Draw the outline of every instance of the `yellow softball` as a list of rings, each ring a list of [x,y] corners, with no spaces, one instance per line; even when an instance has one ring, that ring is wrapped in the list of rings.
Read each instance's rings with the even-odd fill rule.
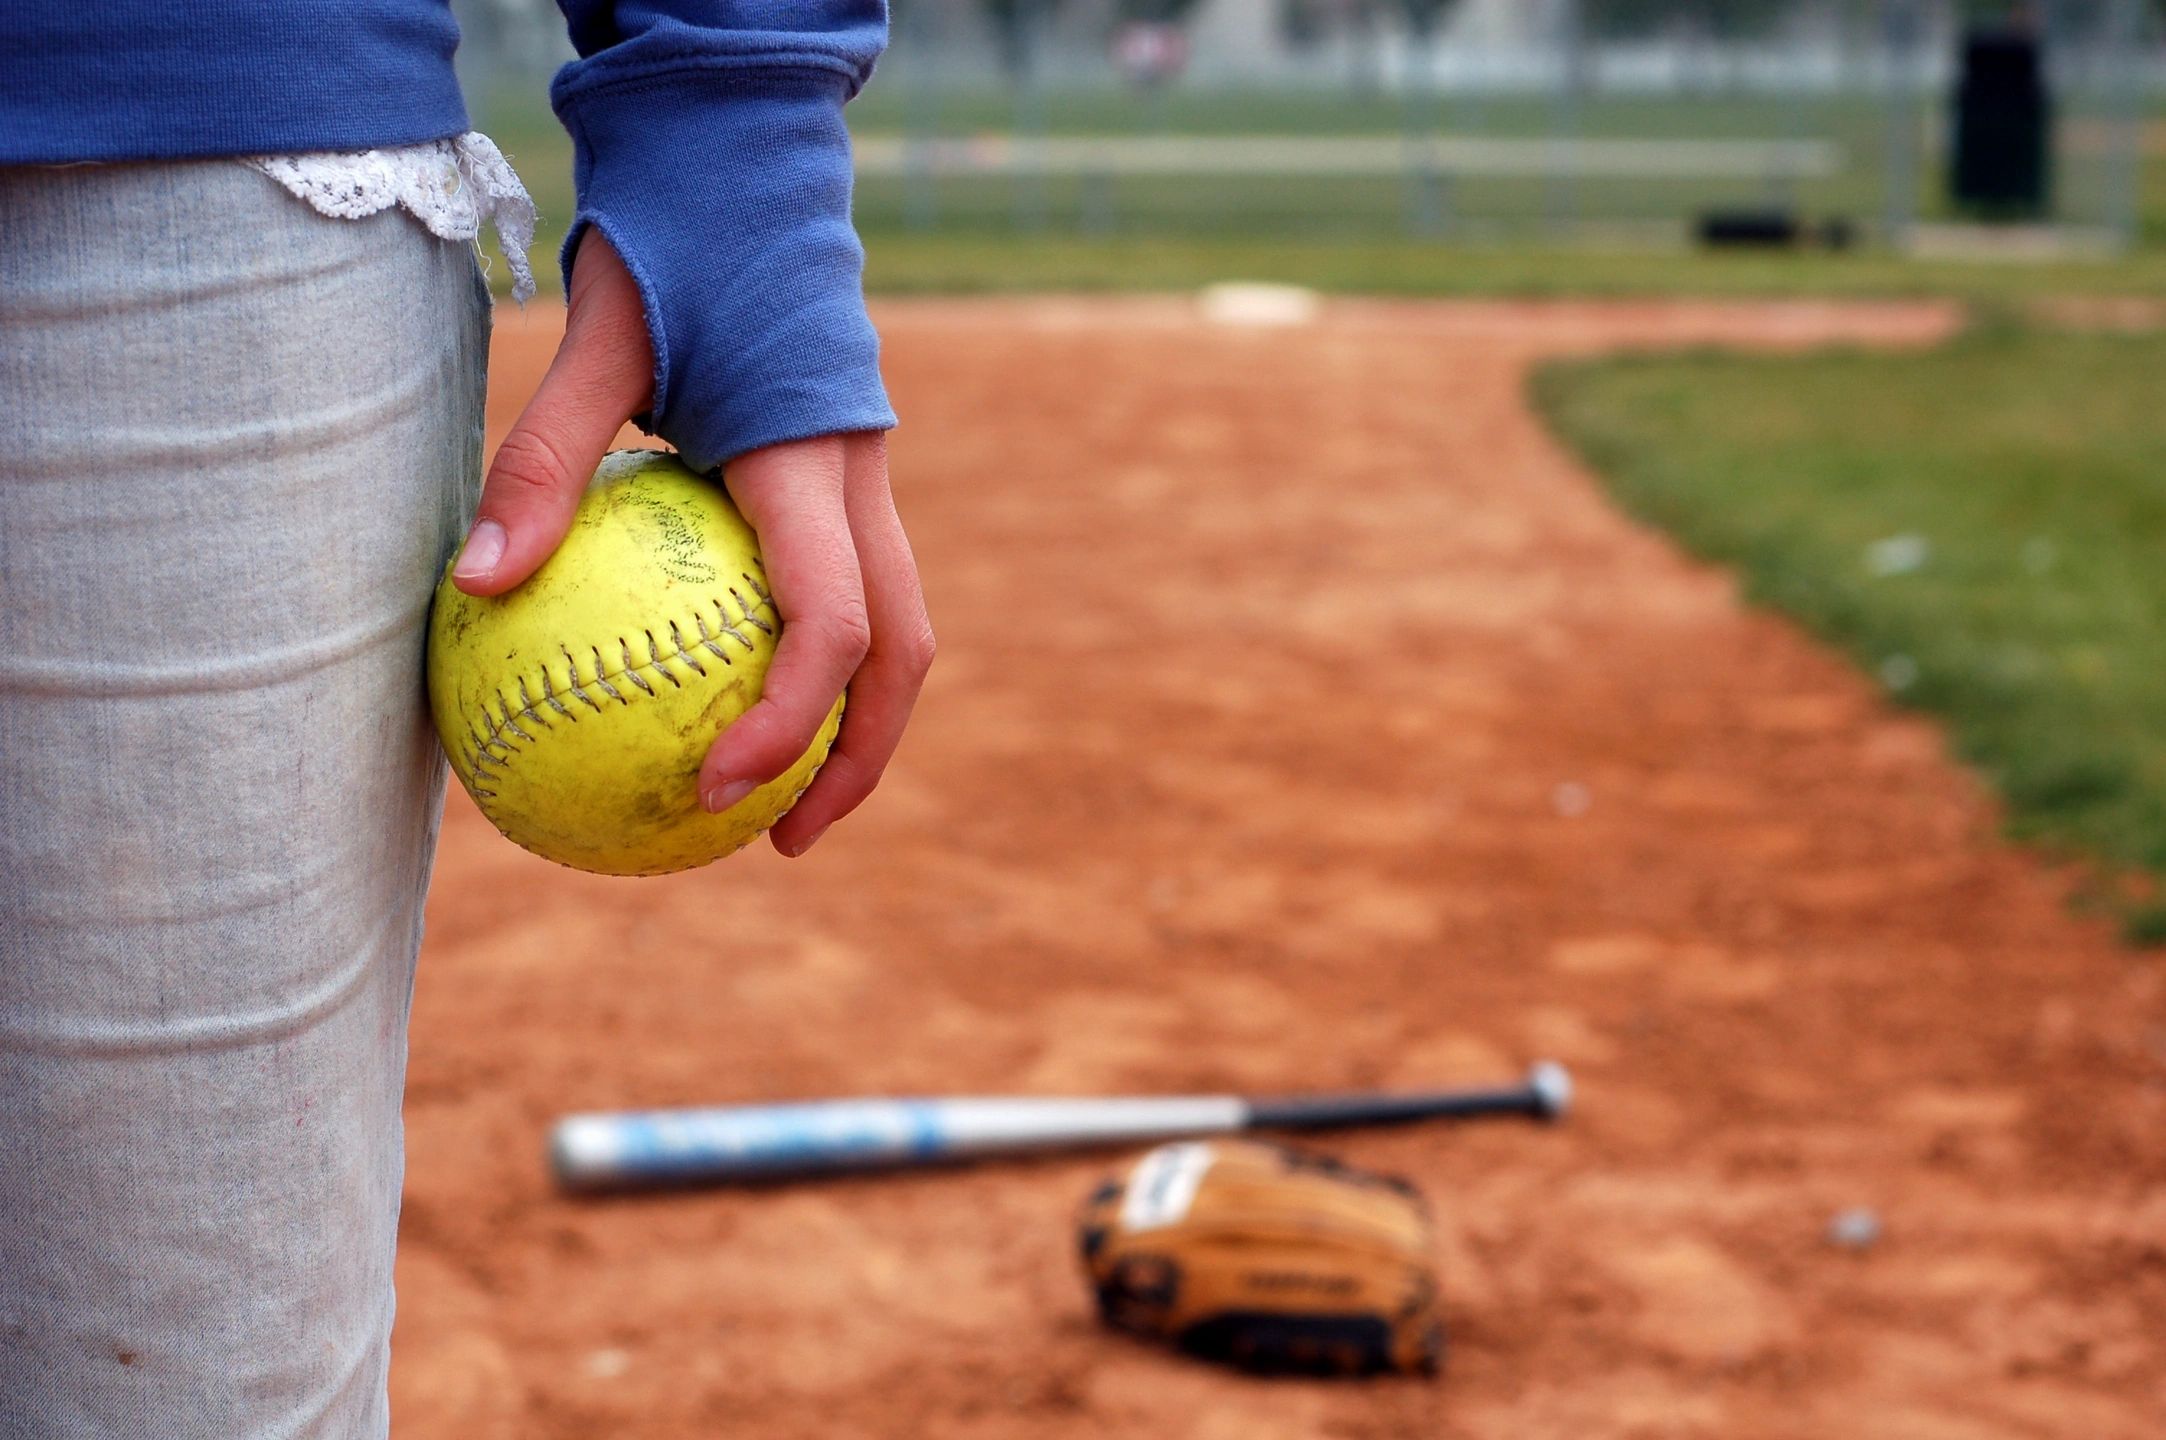
[[[636,450],[610,453],[597,471],[563,543],[530,579],[501,597],[473,598],[442,579],[431,616],[427,670],[434,721],[456,775],[485,815],[510,839],[536,854],[575,868],[609,874],[654,875],[702,865],[742,847],[776,822],[810,783],[832,744],[843,707],[839,700],[810,749],[787,772],[719,815],[704,810],[697,790],[698,769],[717,734],[757,701],[782,628],[752,531],[719,483],[696,476],[672,454]]]

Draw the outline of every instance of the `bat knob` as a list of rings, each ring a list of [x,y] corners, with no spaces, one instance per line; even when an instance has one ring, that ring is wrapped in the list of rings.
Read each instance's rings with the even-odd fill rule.
[[[586,1190],[604,1188],[620,1177],[618,1171],[621,1150],[615,1129],[605,1115],[574,1115],[559,1120],[552,1130],[549,1145],[550,1166],[559,1185],[568,1190]]]
[[[1573,1084],[1569,1073],[1562,1064],[1552,1061],[1541,1061],[1531,1067],[1526,1078],[1527,1088],[1533,1099],[1535,1113],[1541,1118],[1554,1121],[1563,1118],[1569,1111],[1572,1102]]]

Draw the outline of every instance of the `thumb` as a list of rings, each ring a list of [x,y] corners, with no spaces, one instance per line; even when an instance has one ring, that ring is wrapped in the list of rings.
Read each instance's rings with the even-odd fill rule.
[[[567,332],[541,384],[496,452],[483,487],[475,521],[452,572],[453,584],[469,594],[487,596],[507,591],[528,578],[561,543],[590,478],[621,426],[648,404],[652,388],[652,352],[637,289],[628,271],[598,231],[588,230],[578,251]]]

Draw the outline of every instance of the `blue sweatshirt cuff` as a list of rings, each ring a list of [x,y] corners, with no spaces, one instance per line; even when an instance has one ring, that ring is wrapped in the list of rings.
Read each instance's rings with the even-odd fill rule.
[[[564,67],[552,87],[552,104],[574,140],[578,207],[561,256],[567,287],[579,240],[589,225],[599,229],[622,257],[639,286],[656,360],[653,407],[643,423],[703,471],[761,446],[825,434],[884,429],[896,423],[878,372],[878,342],[862,299],[862,249],[850,222],[851,160],[842,107],[859,83],[851,66],[816,51],[744,57],[644,46],[639,57],[606,53]]]

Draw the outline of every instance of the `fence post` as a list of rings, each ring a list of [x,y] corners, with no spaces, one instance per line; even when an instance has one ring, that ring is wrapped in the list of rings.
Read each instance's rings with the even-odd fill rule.
[[[1576,228],[1580,217],[1580,193],[1578,173],[1578,142],[1584,118],[1581,111],[1582,93],[1590,84],[1589,64],[1580,0],[1554,0],[1554,39],[1560,66],[1558,84],[1554,90],[1549,161],[1551,168],[1545,186],[1545,227],[1553,236]]]
[[[1919,177],[1919,124],[1915,62],[1922,23],[1919,0],[1879,0],[1886,78],[1886,121],[1883,228],[1885,244],[1901,250],[1912,238],[1917,218]]]
[[[2140,226],[2140,199],[2145,121],[2142,91],[2144,61],[2142,0],[2110,0],[2106,24],[2111,109],[2105,181],[2105,224],[2125,250],[2138,243]]]
[[[1042,0],[1015,0],[1020,62],[1016,76],[1014,127],[1014,194],[1015,224],[1023,230],[1036,231],[1046,228],[1049,210],[1044,143],[1046,122],[1040,74]]]
[[[904,99],[904,224],[909,231],[929,231],[937,225],[937,185],[932,157],[938,130],[938,80],[934,60],[939,49],[933,35],[932,7],[921,0],[906,7],[903,15]]]
[[[1407,172],[1408,225],[1411,233],[1428,239],[1441,235],[1445,229],[1448,203],[1447,182],[1441,168],[1438,151],[1438,132],[1441,122],[1441,94],[1437,69],[1438,55],[1433,27],[1425,31],[1416,26],[1407,48],[1408,77],[1402,102]]]

